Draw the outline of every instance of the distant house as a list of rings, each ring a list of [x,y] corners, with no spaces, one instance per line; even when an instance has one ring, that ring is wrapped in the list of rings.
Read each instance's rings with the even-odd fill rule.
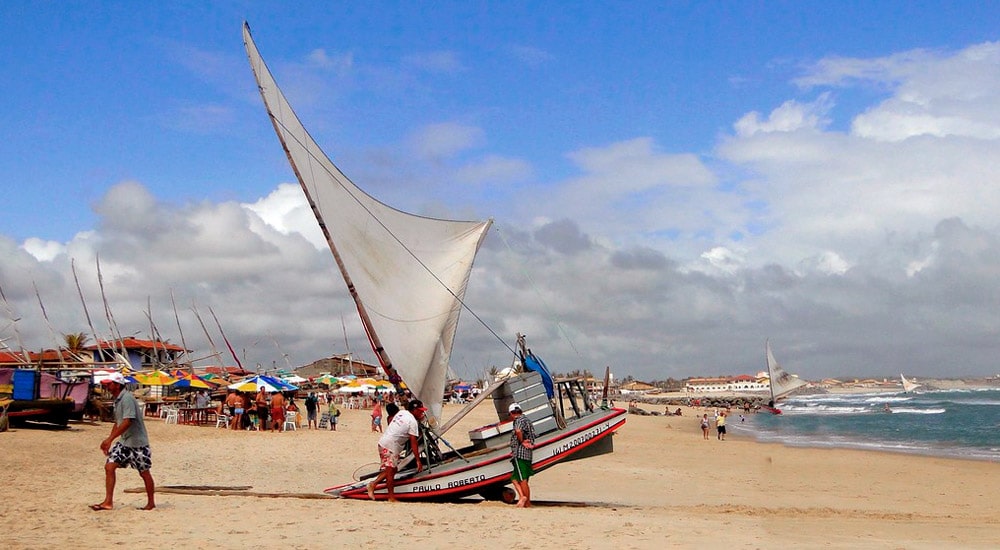
[[[207,366],[203,367],[197,367],[197,370],[206,374],[210,374],[217,375],[227,380],[234,378],[239,378],[247,376],[254,373],[237,366]]]
[[[0,366],[6,366],[6,367],[23,365],[31,361],[29,359],[24,357],[22,353],[10,351],[0,351]]]
[[[762,377],[755,377],[748,375],[731,376],[704,378],[689,378],[685,385],[685,391],[691,393],[720,393],[725,392],[729,393],[738,392],[764,392],[770,390],[769,380],[766,376]]]
[[[359,377],[377,377],[381,372],[381,368],[376,365],[368,364],[354,359],[350,353],[321,359],[295,369],[294,373],[305,378],[313,377],[328,373],[336,376],[355,375]]]
[[[177,358],[188,352],[183,348],[171,343],[158,340],[143,340],[132,337],[126,337],[121,340],[104,341],[82,348],[93,355],[93,363],[107,363],[111,364],[116,362],[116,352],[124,354],[132,369],[139,371],[153,369],[165,365],[177,365]]]
[[[654,386],[643,382],[636,381],[627,383],[620,386],[619,390],[622,394],[637,393],[646,393],[658,389]]]

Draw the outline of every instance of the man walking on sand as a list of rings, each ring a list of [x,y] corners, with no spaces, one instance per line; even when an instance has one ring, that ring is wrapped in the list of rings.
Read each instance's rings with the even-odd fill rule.
[[[122,373],[115,373],[101,382],[114,396],[114,413],[115,423],[108,437],[100,443],[100,449],[108,457],[105,464],[105,484],[106,494],[103,502],[89,506],[93,511],[113,510],[113,500],[116,481],[116,470],[120,467],[131,467],[137,470],[144,483],[148,503],[140,510],[151,510],[155,508],[154,493],[154,481],[151,475],[151,454],[147,433],[139,405],[132,393],[124,390],[126,382]]]

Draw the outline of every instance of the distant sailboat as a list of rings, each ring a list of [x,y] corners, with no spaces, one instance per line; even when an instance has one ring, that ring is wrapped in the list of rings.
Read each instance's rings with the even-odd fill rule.
[[[904,393],[909,393],[913,391],[922,386],[922,385],[916,383],[912,381],[906,379],[902,372],[900,376]]]
[[[801,379],[786,372],[777,361],[774,356],[768,339],[765,346],[766,348],[766,361],[768,370],[771,399],[767,406],[761,407],[765,410],[774,414],[781,414],[781,410],[776,407],[777,401],[791,393],[797,389],[807,385],[806,381]]]

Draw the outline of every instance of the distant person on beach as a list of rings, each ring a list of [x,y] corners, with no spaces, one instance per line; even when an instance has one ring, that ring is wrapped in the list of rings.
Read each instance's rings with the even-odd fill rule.
[[[261,385],[255,397],[255,408],[257,412],[259,429],[262,431],[267,431],[268,426],[269,408],[270,407],[267,393],[265,388]]]
[[[148,502],[140,510],[151,510],[155,508],[154,494],[155,490],[154,481],[150,471],[151,467],[151,452],[147,433],[140,407],[132,392],[123,391],[126,383],[122,373],[115,373],[101,382],[115,398],[113,407],[115,422],[108,437],[101,442],[100,449],[107,457],[105,465],[105,498],[101,503],[90,505],[93,511],[113,510],[113,500],[116,481],[116,470],[120,467],[130,467],[136,469],[143,481]],[[120,437],[119,442],[114,440]]]
[[[309,393],[305,400],[305,404],[307,415],[307,429],[318,429],[317,417],[318,407],[318,399],[313,391]]]
[[[532,422],[524,415],[518,403],[509,404],[508,411],[513,419],[513,423],[510,444],[513,468],[511,478],[518,495],[517,507],[530,507],[530,495],[529,478],[533,475],[532,462],[532,457],[535,439],[535,433]]]
[[[226,411],[230,418],[230,423],[229,425],[230,429],[236,429],[235,426],[236,412],[238,395],[235,390],[229,390],[224,402],[226,407]]]
[[[235,392],[234,407],[234,416],[232,424],[232,429],[239,430],[243,428],[244,414],[246,411],[246,400],[242,392]]]
[[[382,408],[380,400],[376,399],[371,413],[371,431],[373,432],[382,433]]]
[[[719,440],[725,440],[726,430],[726,412],[719,412],[716,420],[717,432],[717,436]]]
[[[337,406],[331,397],[328,402],[329,426],[330,431],[336,431],[337,427],[338,419],[341,413],[340,409]]]
[[[272,425],[271,431],[282,431],[285,420],[285,400],[283,394],[277,391],[273,391],[271,398],[271,411],[270,409]]]
[[[701,422],[701,426],[703,433],[703,438],[707,441],[709,438],[710,425],[707,413],[704,413]]]
[[[419,400],[411,400],[407,405],[407,410],[399,410],[395,404],[387,404],[386,409],[392,419],[387,425],[385,430],[378,443],[381,470],[377,477],[367,485],[367,491],[370,499],[375,500],[375,489],[380,481],[385,480],[389,502],[396,502],[394,491],[395,481],[394,477],[399,468],[399,458],[408,440],[412,454],[416,461],[416,472],[422,471],[422,465],[420,460],[418,443],[419,433],[419,423],[423,418],[426,409]]]

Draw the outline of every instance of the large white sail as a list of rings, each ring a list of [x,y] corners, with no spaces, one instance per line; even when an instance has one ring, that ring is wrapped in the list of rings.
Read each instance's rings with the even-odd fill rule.
[[[768,340],[766,343],[766,359],[771,390],[771,399],[773,403],[797,389],[807,385],[806,381],[801,379],[786,372],[777,361],[774,357]]]
[[[357,187],[337,168],[310,136],[293,111],[262,59],[252,39],[248,26],[244,24],[243,33],[247,54],[273,125],[350,289],[352,283],[360,312],[375,348],[380,343],[408,388],[428,406],[435,417],[440,417],[448,366],[461,306],[475,255],[492,221],[456,221],[427,218],[399,211],[380,202]],[[376,348],[381,362],[384,355]]]
[[[911,392],[922,386],[905,378],[905,376],[901,373],[900,377],[904,392]]]

